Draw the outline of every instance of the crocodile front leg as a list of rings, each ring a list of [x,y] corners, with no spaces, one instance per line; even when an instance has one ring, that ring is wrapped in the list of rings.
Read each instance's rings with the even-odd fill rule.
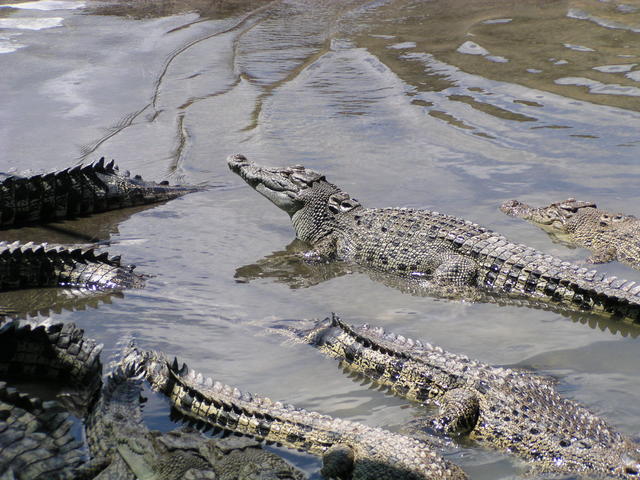
[[[314,243],[312,249],[301,254],[301,258],[309,262],[326,262],[336,260],[337,256],[337,239],[332,234]]]
[[[349,446],[342,444],[338,444],[329,448],[322,457],[323,465],[320,473],[326,478],[349,478],[354,470],[355,456],[354,452]]]
[[[604,248],[594,251],[594,253],[586,259],[587,262],[592,264],[607,263],[614,261],[618,259],[618,253],[617,248],[613,246],[608,247]]]

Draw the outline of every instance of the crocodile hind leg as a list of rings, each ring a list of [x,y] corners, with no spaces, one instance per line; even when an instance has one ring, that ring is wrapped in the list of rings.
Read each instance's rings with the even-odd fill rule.
[[[456,388],[446,392],[438,401],[440,409],[439,413],[436,417],[427,419],[419,419],[413,422],[413,427],[428,432],[426,433],[444,434],[450,436],[459,436],[467,434],[476,426],[479,416],[479,401],[477,396],[473,391],[463,388]]]
[[[472,259],[456,254],[450,254],[445,257],[441,263],[437,266],[433,272],[433,280],[440,285],[453,285],[457,286],[470,285],[475,278],[477,271],[477,265]]]

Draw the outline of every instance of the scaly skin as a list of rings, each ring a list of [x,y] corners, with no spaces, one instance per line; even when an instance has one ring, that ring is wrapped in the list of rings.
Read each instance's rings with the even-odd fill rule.
[[[71,480],[80,478],[79,471],[86,459],[81,443],[74,439],[70,432],[72,424],[69,416],[56,401],[44,402],[7,386],[5,382],[0,382],[0,478],[9,478],[19,480]]]
[[[471,222],[436,212],[401,208],[367,209],[320,174],[300,166],[280,168],[267,168],[256,165],[240,154],[228,157],[228,166],[251,186],[289,214],[298,238],[310,244],[314,249],[307,256],[312,258],[345,260],[375,270],[455,288],[471,287],[507,295],[541,299],[574,310],[602,313],[636,322],[640,321],[640,285],[583,268],[520,244],[514,244],[501,235]]]
[[[92,455],[96,459],[106,458],[108,465],[95,480],[118,479],[179,480],[192,478],[218,480],[247,480],[258,479],[303,480],[304,476],[278,456],[260,449],[256,444],[226,445],[224,440],[208,438],[195,429],[185,427],[166,433],[148,430],[143,422],[141,404],[144,367],[135,348],[130,346],[129,352],[108,375],[100,397],[85,423],[88,442]]]
[[[553,203],[545,207],[532,207],[517,200],[511,200],[503,204],[500,208],[506,214],[527,220],[539,226],[558,238],[565,243],[585,248],[593,251],[593,255],[588,258],[586,262],[595,263],[604,263],[616,260],[640,270],[640,220],[634,216],[608,212],[597,208],[596,204],[570,198],[564,201]]]
[[[133,272],[135,266],[121,265],[119,257],[109,257],[107,251],[97,255],[93,248],[73,248],[57,245],[27,243],[27,244],[0,242],[0,291],[25,288],[56,287],[99,289],[139,288],[144,285],[143,277]]]
[[[0,320],[0,380],[23,381],[27,379],[46,380],[79,389],[74,396],[76,405],[80,409],[85,408],[99,388],[102,369],[100,358],[102,346],[84,336],[83,330],[78,328],[72,323],[53,323],[48,320],[37,324],[15,320]]]
[[[334,315],[304,330],[289,328],[280,331],[297,340],[315,347],[328,356],[340,359],[342,366],[386,387],[394,394],[415,401],[430,403],[440,407],[439,417],[419,422],[426,430],[458,435],[467,434],[481,445],[511,453],[529,461],[536,471],[588,475],[611,478],[636,479],[640,476],[640,445],[614,430],[601,419],[576,403],[561,397],[554,388],[550,380],[526,372],[494,367],[445,351],[441,348],[409,339],[368,326],[350,327]]]
[[[185,365],[179,368],[176,360],[171,364],[165,356],[156,352],[140,352],[146,372],[147,379],[153,388],[167,395],[173,407],[182,414],[209,426],[250,436],[260,440],[275,442],[323,457],[324,464],[323,473],[326,477],[359,480],[369,480],[466,479],[466,475],[457,467],[436,454],[426,443],[401,435],[347,421],[336,419],[242,392],[235,388],[207,379],[191,370]]]
[[[0,322],[0,378],[21,381],[48,381],[80,390],[71,395],[76,416],[85,418],[85,431],[91,459],[87,457],[86,448],[70,434],[72,423],[68,412],[57,401],[44,402],[7,386],[4,381],[0,381],[0,478],[32,480],[70,479],[121,480],[134,479],[159,480],[205,479],[220,480],[303,480],[304,476],[277,455],[263,450],[254,441],[237,442],[208,438],[196,430],[185,427],[166,433],[148,430],[143,422],[141,406],[142,396],[143,366],[130,357],[123,358],[107,376],[101,390],[101,365],[99,356],[102,346],[85,337],[82,330],[71,324],[45,322],[34,324],[11,320]]]
[[[131,177],[127,174],[122,175],[112,161],[106,165],[102,157],[98,162],[47,174],[27,177],[8,177],[0,182],[0,228],[11,228],[33,223],[43,223],[133,206],[166,201],[203,189],[199,187],[183,186],[172,186],[165,182],[158,183],[143,181],[140,176]],[[109,258],[107,253],[96,255],[93,249],[71,249],[67,247],[44,244],[40,245],[0,242],[0,290],[46,287],[119,288],[142,287],[142,277],[133,273],[133,266],[121,266],[119,257]]]
[[[202,189],[198,187],[184,186],[173,186],[165,182],[158,183],[145,181],[139,176],[130,177],[128,174],[122,175],[112,161],[106,164],[102,157],[98,162],[46,174],[27,177],[9,177],[0,182],[0,228],[10,228],[30,223],[41,223],[122,208],[165,201]]]
[[[74,439],[70,432],[72,424],[69,414],[57,401],[44,402],[9,387],[2,381],[0,385],[0,476],[6,474],[10,478],[30,480],[35,479],[73,479],[92,478],[100,469],[100,464],[89,463],[82,444]],[[5,380],[23,381],[28,380],[48,380],[77,390],[67,396],[66,408],[71,408],[81,416],[99,389],[101,372],[100,354],[102,346],[83,336],[83,332],[73,324],[53,324],[48,321],[38,324],[32,324],[12,320],[0,322],[0,379]]]

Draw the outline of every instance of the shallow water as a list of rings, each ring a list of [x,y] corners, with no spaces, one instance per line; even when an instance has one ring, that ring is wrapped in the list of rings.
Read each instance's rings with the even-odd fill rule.
[[[427,208],[461,216],[504,233],[510,238],[572,261],[583,261],[589,253],[557,244],[533,226],[499,213],[498,206],[511,197],[539,205],[573,196],[612,210],[638,215],[640,120],[640,2],[590,1],[549,2],[431,1],[223,3],[224,8],[212,8],[209,2],[106,4],[46,0],[0,6],[0,172],[49,170],[107,157],[147,179],[209,183],[212,188],[160,206],[4,233],[2,239],[90,243],[99,240],[150,277],[145,289],[75,304],[71,293],[28,292],[1,296],[2,304],[27,305],[32,312],[61,296],[67,309],[49,312],[57,320],[74,321],[105,345],[106,358],[118,349],[118,341],[133,335],[142,346],[162,349],[223,382],[325,413],[396,430],[421,410],[346,377],[329,358],[264,333],[264,327],[285,319],[322,317],[334,310],[350,323],[372,323],[494,364],[530,367],[559,379],[559,388],[629,434],[640,434],[640,355],[638,330],[584,316],[573,320],[549,311],[412,296],[357,272],[285,270],[278,275],[251,279],[257,261],[288,246],[294,236],[287,217],[226,169],[225,156],[239,151],[261,164],[282,165],[300,163],[320,171],[369,206],[401,206]],[[515,459],[467,445],[449,449],[446,454],[476,479],[526,478],[526,471]],[[158,399],[147,407],[149,422],[154,428],[170,428],[165,405]],[[318,461],[290,451],[288,457],[317,477]],[[613,263],[600,268],[638,281],[640,273]]]

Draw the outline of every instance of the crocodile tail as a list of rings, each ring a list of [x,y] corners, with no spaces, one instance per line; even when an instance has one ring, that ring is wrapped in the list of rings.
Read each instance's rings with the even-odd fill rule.
[[[119,257],[109,257],[108,253],[97,254],[94,248],[79,248],[71,249],[55,245],[12,242],[14,243],[0,242],[0,290],[10,290],[24,288],[49,287],[78,287],[104,289],[109,288],[134,288],[143,286],[143,277],[134,273],[134,265],[121,265]]]
[[[102,345],[96,344],[94,340],[84,337],[84,331],[72,323],[55,323],[50,320],[38,323],[33,323],[16,320],[2,320],[0,324],[0,377],[9,380],[46,380],[74,388],[61,398],[67,409],[81,416],[90,407],[100,387],[102,367],[100,356]]]
[[[81,165],[55,172],[27,177],[9,177],[0,183],[0,227],[6,228],[28,223],[53,221],[133,206],[167,201],[186,194],[200,190],[204,187],[171,185],[166,182],[147,182],[140,177],[121,174],[114,162],[105,163],[104,156],[99,161],[85,166]]]
[[[574,269],[554,275],[542,274],[534,271],[529,275],[535,277],[534,282],[539,282],[535,289],[541,291],[543,295],[549,297],[553,300],[574,306],[577,310],[604,314],[617,319],[625,319],[640,324],[640,284],[613,276],[609,276],[596,270],[586,271],[586,269],[576,267]]]
[[[185,364],[180,365],[177,359],[170,361],[161,353],[153,351],[138,352],[138,358],[142,358],[145,366],[146,378],[154,390],[158,391],[168,396],[172,406],[174,416],[204,430],[211,430],[246,435],[261,441],[280,444],[292,448],[320,454],[330,445],[312,442],[309,438],[313,436],[313,426],[323,421],[332,422],[331,418],[315,413],[297,409],[291,405],[273,401],[266,397],[260,397],[214,380],[194,371]],[[308,422],[307,429],[301,427]]]
[[[93,458],[110,458],[115,454],[120,439],[134,431],[138,434],[145,430],[141,406],[142,384],[145,376],[140,363],[133,361],[127,361],[123,358],[109,373],[104,380],[100,395],[85,419],[85,430]]]

